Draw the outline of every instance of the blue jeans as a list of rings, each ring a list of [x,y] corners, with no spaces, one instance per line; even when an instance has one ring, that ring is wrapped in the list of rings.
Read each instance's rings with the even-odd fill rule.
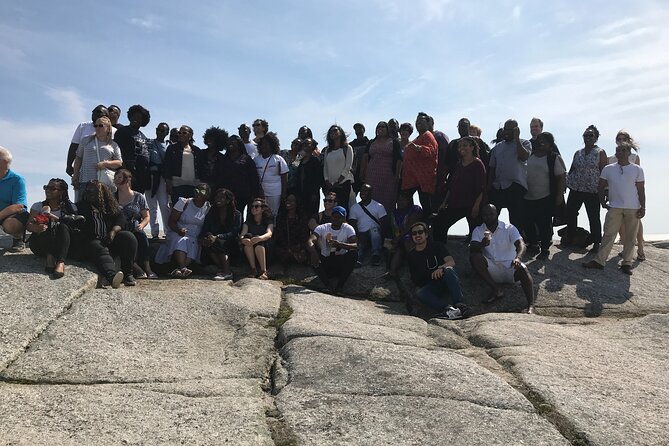
[[[454,304],[461,303],[463,299],[459,278],[455,269],[451,267],[447,267],[444,271],[442,278],[438,280],[432,280],[426,285],[416,290],[416,296],[421,303],[439,310],[444,310],[449,304],[447,297],[449,294]]]
[[[368,231],[359,233],[358,250],[358,255],[360,259],[366,258],[367,254],[371,246],[371,255],[381,255],[381,250],[383,246],[383,238],[379,226],[375,226]]]

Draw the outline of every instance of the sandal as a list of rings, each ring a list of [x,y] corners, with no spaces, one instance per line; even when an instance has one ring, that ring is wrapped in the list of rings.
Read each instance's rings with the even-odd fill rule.
[[[646,257],[644,253],[638,253],[637,256],[636,260],[639,262],[642,262],[646,260]]]
[[[148,279],[158,279],[158,275],[154,272],[152,272],[145,277]]]
[[[269,279],[266,271],[263,271],[258,277],[258,279],[263,280],[267,280]]]
[[[185,278],[186,278],[190,276],[192,274],[192,270],[191,270],[186,267],[185,267],[181,269],[182,276],[180,277]]]
[[[181,278],[182,276],[182,271],[179,269],[174,269],[169,275],[172,277],[177,278]]]

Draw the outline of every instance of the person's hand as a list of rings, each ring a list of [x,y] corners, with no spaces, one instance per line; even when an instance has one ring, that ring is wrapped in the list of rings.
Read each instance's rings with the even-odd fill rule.
[[[178,228],[177,234],[178,233],[181,237],[186,236],[188,231],[187,230],[186,228]]]
[[[440,267],[433,271],[431,276],[433,280],[438,280],[442,278],[444,274],[444,270]]]
[[[244,246],[252,246],[252,244],[251,239],[247,238],[242,238],[241,240],[241,244]]]
[[[73,176],[74,171],[74,167],[72,165],[68,165],[66,168],[66,174],[70,176]]]
[[[520,131],[519,127],[515,127],[513,131],[514,140],[516,141],[520,141]]]
[[[260,242],[261,242],[261,240],[259,236],[255,236],[250,239],[251,243],[252,244],[254,245]]]
[[[96,164],[96,169],[99,170],[104,170],[106,167],[106,163],[105,161],[101,161],[97,163]]]
[[[637,214],[636,214],[639,219],[643,218],[645,215],[645,208],[640,208],[637,212]]]
[[[48,227],[46,226],[48,225],[44,224],[33,223],[33,230],[30,232],[37,233],[42,233],[46,231]]]
[[[522,263],[520,259],[516,257],[511,262],[511,266],[516,270],[521,268],[522,267]]]

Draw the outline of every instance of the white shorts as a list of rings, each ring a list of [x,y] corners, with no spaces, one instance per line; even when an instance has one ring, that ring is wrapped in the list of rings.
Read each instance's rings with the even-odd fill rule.
[[[514,276],[516,269],[511,265],[511,261],[498,262],[494,262],[486,257],[488,271],[490,275],[494,282],[499,283],[516,283]]]

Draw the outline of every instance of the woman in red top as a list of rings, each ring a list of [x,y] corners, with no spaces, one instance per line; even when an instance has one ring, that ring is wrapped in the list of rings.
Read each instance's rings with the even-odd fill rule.
[[[430,218],[432,211],[430,202],[431,197],[435,190],[437,161],[438,153],[438,145],[436,139],[429,130],[429,116],[422,112],[418,114],[416,121],[416,129],[420,135],[413,141],[407,144],[404,149],[404,156],[402,178],[402,191],[412,194],[417,190],[419,194],[420,203],[423,209],[425,218]]]
[[[475,138],[467,136],[460,139],[458,144],[459,160],[453,174],[449,177],[447,194],[439,210],[434,223],[434,239],[446,243],[448,231],[452,225],[463,218],[467,219],[470,234],[478,223],[479,208],[484,196],[486,184],[486,171],[483,163],[479,158],[479,148]]]

